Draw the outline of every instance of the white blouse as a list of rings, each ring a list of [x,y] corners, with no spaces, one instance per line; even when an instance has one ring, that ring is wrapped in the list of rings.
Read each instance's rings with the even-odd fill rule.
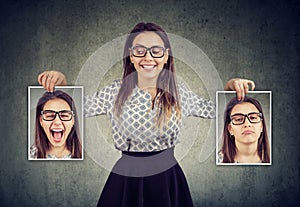
[[[86,117],[96,116],[106,114],[112,122],[112,133],[114,144],[117,149],[122,151],[145,152],[158,151],[173,147],[173,146],[179,142],[180,133],[180,129],[182,125],[182,119],[183,119],[189,116],[194,116],[204,118],[215,118],[215,105],[213,101],[203,99],[191,91],[182,83],[178,83],[178,88],[180,100],[181,112],[181,119],[178,120],[175,115],[175,110],[166,126],[158,127],[156,116],[159,111],[156,103],[152,109],[152,98],[150,93],[141,89],[136,86],[126,101],[122,109],[122,112],[118,121],[113,112],[114,103],[121,85],[121,80],[116,80],[116,81],[90,96],[86,96],[84,102],[84,113]]]

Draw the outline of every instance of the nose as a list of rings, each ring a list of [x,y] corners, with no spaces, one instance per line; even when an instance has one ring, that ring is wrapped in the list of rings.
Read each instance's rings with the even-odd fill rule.
[[[62,122],[60,119],[58,114],[56,114],[56,116],[54,120],[53,119],[53,124],[58,125],[60,125]]]
[[[249,126],[253,125],[252,124],[247,116],[245,119],[244,125],[245,127]]]
[[[146,54],[144,58],[146,59],[144,60],[153,60],[152,54],[151,56],[149,49],[147,52],[146,50]]]

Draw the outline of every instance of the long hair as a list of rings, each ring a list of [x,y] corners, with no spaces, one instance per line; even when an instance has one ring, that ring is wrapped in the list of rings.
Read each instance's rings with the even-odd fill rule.
[[[227,105],[224,114],[224,119],[223,140],[221,150],[220,150],[223,155],[223,163],[234,163],[234,158],[236,154],[236,150],[235,139],[233,136],[231,136],[228,130],[228,125],[230,124],[231,120],[230,118],[231,112],[235,105],[236,105],[242,102],[240,100],[239,102],[235,96]],[[266,125],[262,108],[260,104],[256,99],[249,97],[246,96],[243,101],[244,102],[248,102],[254,105],[262,115],[262,119],[263,131],[260,136],[258,140],[257,149],[258,154],[263,164],[264,163],[269,163],[270,161],[270,148]]]
[[[124,49],[123,58],[123,75],[121,87],[115,102],[114,108],[114,112],[118,118],[121,113],[123,105],[132,92],[132,90],[136,87],[138,79],[136,70],[134,66],[130,60],[130,53],[129,48],[131,48],[135,37],[143,32],[150,31],[155,32],[162,39],[164,43],[164,47],[168,49],[168,60],[163,69],[160,73],[156,84],[158,101],[158,107],[160,110],[158,114],[158,124],[160,125],[164,119],[165,122],[170,119],[172,113],[172,109],[175,109],[177,120],[181,115],[181,113],[177,88],[175,72],[173,56],[170,43],[167,35],[165,31],[159,26],[155,24],[151,23],[139,23],[131,30],[127,37]]]
[[[71,109],[74,113],[73,120],[74,118],[74,124],[67,138],[66,143],[67,148],[71,153],[71,157],[74,158],[82,158],[82,146],[80,142],[80,135],[78,119],[77,112],[74,101],[73,100],[71,96],[64,92],[59,90],[55,90],[53,93],[49,92],[45,92],[41,98],[39,100],[37,104],[36,110],[35,131],[35,144],[37,148],[37,158],[46,158],[46,154],[49,149],[50,151],[50,143],[44,130],[40,123],[41,112],[43,109],[45,104],[50,100],[57,99],[61,99],[67,102]]]

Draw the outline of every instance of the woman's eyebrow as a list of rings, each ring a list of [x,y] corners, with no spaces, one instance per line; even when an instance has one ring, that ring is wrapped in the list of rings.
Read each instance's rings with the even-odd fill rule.
[[[241,115],[245,115],[242,113],[233,113],[235,114],[231,114],[230,116]]]
[[[142,46],[148,48],[144,45],[139,43],[137,43],[133,46]],[[154,47],[163,47],[165,46],[159,45],[153,45],[149,48]]]
[[[145,46],[143,44],[137,43],[136,42],[135,46]]]
[[[54,112],[68,111],[72,111],[72,109],[68,109],[56,110],[57,111],[50,109],[46,109],[41,111]]]
[[[252,111],[254,112],[245,113],[247,114],[243,113],[236,113],[231,115],[231,116],[236,115],[246,115],[256,113],[254,114],[259,113],[261,112],[258,111]]]

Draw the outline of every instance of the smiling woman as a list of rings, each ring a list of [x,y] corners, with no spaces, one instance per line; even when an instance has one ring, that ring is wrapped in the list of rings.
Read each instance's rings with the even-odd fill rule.
[[[75,104],[71,96],[64,92],[57,89],[54,93],[48,92],[44,93],[42,97],[38,101],[36,109],[35,132],[35,144],[31,146],[30,153],[30,158],[33,159],[41,158],[48,159],[59,159],[82,158],[82,147],[80,141],[80,137],[78,119],[77,113],[76,109]]]
[[[193,207],[193,202],[186,178],[174,155],[174,148],[180,141],[182,121],[190,116],[211,119],[215,117],[215,105],[213,101],[205,99],[191,91],[185,84],[176,80],[173,52],[167,33],[157,24],[140,22],[128,33],[125,43],[123,53],[123,76],[121,80],[116,80],[102,89],[95,92],[91,95],[85,96],[84,111],[86,118],[101,115],[107,115],[111,122],[112,136],[115,148],[121,152],[121,157],[113,167],[100,196],[97,206],[102,207],[128,207],[137,206],[141,207],[154,206],[172,207],[176,206]],[[49,91],[54,91],[54,86],[66,85],[67,81],[65,75],[58,71],[44,71],[38,77],[39,84]],[[249,89],[249,84],[254,90],[255,82],[245,79],[230,79],[224,89],[237,91],[238,98],[242,99]]]
[[[161,39],[159,35],[153,32],[148,31],[138,34],[132,43],[133,47],[131,49],[130,59],[136,70],[138,75],[138,86],[143,89],[155,88],[157,79],[164,66],[168,60],[168,50],[165,49],[163,40]],[[143,43],[144,45],[140,44]]]

